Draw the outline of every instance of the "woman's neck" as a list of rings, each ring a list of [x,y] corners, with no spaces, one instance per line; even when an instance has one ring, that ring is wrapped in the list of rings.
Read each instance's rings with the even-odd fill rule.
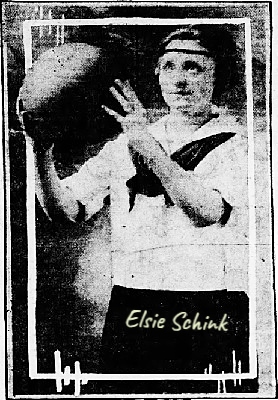
[[[199,127],[206,123],[207,122],[211,119],[213,114],[211,105],[210,105],[205,109],[201,111],[203,112],[194,113],[190,113],[186,110],[178,109],[170,109],[169,118],[170,120],[178,122],[179,125],[190,126],[188,125]]]

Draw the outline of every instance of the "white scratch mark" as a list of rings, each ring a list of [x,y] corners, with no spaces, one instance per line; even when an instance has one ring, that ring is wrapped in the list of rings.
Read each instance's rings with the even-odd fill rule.
[[[70,366],[66,366],[63,374],[61,367],[61,354],[59,350],[54,351],[55,365],[55,370],[56,388],[57,392],[62,392],[62,382],[63,380],[65,386],[69,385],[71,381],[75,382],[74,386],[75,388],[74,395],[79,397],[81,389],[81,385],[84,385],[88,383],[88,378],[84,377],[82,377],[82,374],[79,361],[75,361],[75,368],[74,373],[71,373],[71,371]]]
[[[223,393],[227,393],[226,390],[226,382],[224,376],[222,380],[223,389]],[[224,371],[222,371],[223,376],[224,375]]]
[[[60,27],[58,24],[56,27],[56,46],[59,46],[60,42]]]
[[[56,384],[56,389],[58,393],[62,391],[62,378],[63,376],[61,368],[61,361],[60,350],[59,352],[58,350],[54,352],[55,362],[55,366]]]
[[[209,364],[209,366],[208,373],[211,374],[212,374],[212,364]]]
[[[50,8],[48,14],[48,19],[51,20],[52,18],[52,12]],[[52,31],[52,27],[53,26],[49,25],[48,34],[51,35]]]
[[[232,351],[233,363],[233,373],[236,373],[236,361],[235,350]],[[234,386],[236,386],[236,379],[234,379]]]
[[[40,19],[43,19],[43,6],[41,6],[40,5],[39,10]],[[41,39],[43,35],[43,26],[40,26],[39,29],[39,38]]]
[[[241,360],[239,360],[238,363],[238,373],[241,374]],[[241,385],[241,379],[239,379],[239,385]]]
[[[63,23],[61,26],[61,44],[64,44],[65,34],[65,26]],[[62,16],[62,20],[66,19],[65,18],[64,13]]]

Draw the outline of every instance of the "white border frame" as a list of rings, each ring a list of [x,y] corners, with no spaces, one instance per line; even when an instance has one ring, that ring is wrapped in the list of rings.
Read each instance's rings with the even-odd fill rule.
[[[175,19],[145,18],[99,18],[95,19],[74,19],[40,20],[28,20],[23,23],[23,40],[25,55],[25,71],[32,67],[32,27],[49,26],[78,26],[129,25],[164,25],[211,24],[245,24],[245,69],[247,93],[248,158],[248,183],[249,205],[249,315],[249,355],[250,369],[249,373],[167,374],[111,374],[81,373],[79,361],[75,361],[75,373],[70,373],[70,367],[66,367],[64,373],[61,370],[61,362],[60,353],[57,349],[54,355],[55,359],[55,373],[37,373],[37,364],[36,323],[36,281],[37,277],[36,268],[36,242],[35,219],[35,177],[34,160],[31,140],[27,138],[26,146],[27,168],[27,226],[28,248],[28,341],[29,373],[30,379],[47,379],[56,380],[57,393],[62,391],[62,380],[67,385],[71,380],[75,381],[75,396],[80,395],[80,384],[86,384],[89,380],[102,381],[109,380],[113,381],[122,380],[128,381],[133,380],[166,380],[214,380],[221,381],[225,389],[225,380],[257,379],[256,323],[256,236],[255,203],[254,149],[253,118],[252,61],[251,36],[251,29],[250,18],[207,18]],[[218,397],[216,392],[211,396],[206,393],[206,397]],[[111,397],[111,395],[102,395],[98,396],[94,394],[94,397]],[[53,395],[44,397],[53,399]],[[23,398],[39,398],[26,396]],[[175,396],[171,394],[171,397],[179,397],[180,395]],[[193,393],[189,397],[195,397]],[[137,398],[142,395],[137,394]],[[223,393],[217,394],[223,396]]]

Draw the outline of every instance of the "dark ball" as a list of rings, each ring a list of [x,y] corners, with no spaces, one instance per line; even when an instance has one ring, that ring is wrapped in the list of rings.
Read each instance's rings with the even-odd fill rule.
[[[42,53],[27,73],[19,94],[21,111],[26,111],[43,122],[43,130],[53,136],[65,135],[84,137],[90,135],[97,135],[97,125],[101,111],[101,104],[109,102],[109,93],[108,89],[119,74],[113,55],[103,48],[83,43],[71,43],[52,48]]]

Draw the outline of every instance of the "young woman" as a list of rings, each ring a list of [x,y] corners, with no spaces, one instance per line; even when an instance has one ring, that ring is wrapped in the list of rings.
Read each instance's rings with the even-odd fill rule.
[[[248,358],[243,349],[248,347],[248,303],[247,298],[248,226],[247,167],[247,141],[244,129],[228,111],[215,106],[213,99],[223,76],[231,66],[227,61],[235,55],[214,27],[200,25],[182,29],[171,34],[163,41],[156,71],[163,97],[170,112],[157,122],[150,125],[143,107],[128,81],[116,80],[110,91],[123,109],[122,114],[104,105],[103,109],[122,125],[122,133],[115,140],[107,143],[97,156],[86,162],[77,173],[63,180],[58,178],[53,162],[52,147],[44,151],[35,151],[41,203],[52,218],[63,215],[72,220],[87,220],[101,208],[106,195],[111,196],[111,277],[113,288],[103,339],[104,372],[177,372],[202,373],[211,360],[217,360],[219,371],[236,348],[242,360],[243,369],[248,367]],[[239,303],[244,316],[238,314]],[[236,345],[240,336],[242,342]]]

